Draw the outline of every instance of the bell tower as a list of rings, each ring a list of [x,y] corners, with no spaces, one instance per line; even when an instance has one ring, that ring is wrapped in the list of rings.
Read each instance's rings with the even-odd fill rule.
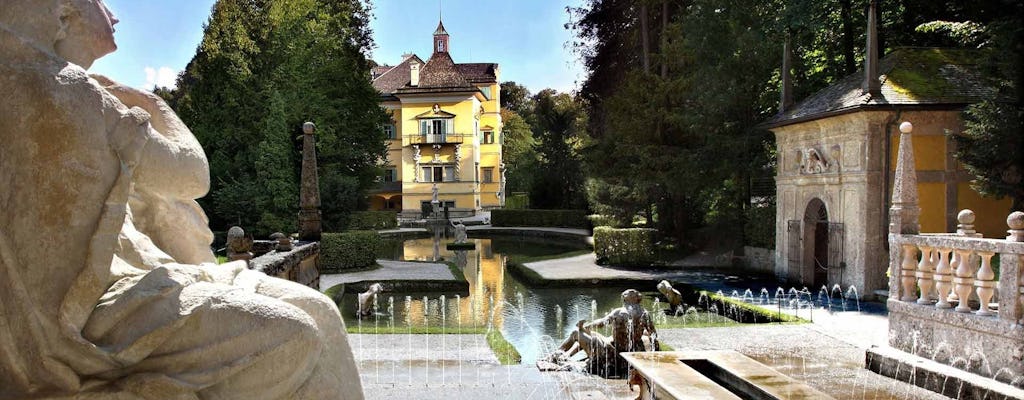
[[[434,53],[445,53],[449,52],[449,34],[445,29],[442,22],[439,20],[439,24],[433,35],[433,39]]]

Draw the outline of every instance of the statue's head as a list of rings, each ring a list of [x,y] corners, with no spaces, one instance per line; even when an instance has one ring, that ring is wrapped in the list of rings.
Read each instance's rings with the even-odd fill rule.
[[[639,304],[641,301],[641,293],[634,289],[628,289],[623,291],[621,295],[623,300],[623,303],[627,305],[634,304]]]
[[[62,0],[60,19],[61,23],[61,30],[54,47],[57,54],[66,60],[88,69],[94,61],[106,55],[111,53],[117,49],[113,36],[114,30],[113,26],[119,22],[101,0]]]
[[[379,283],[375,283],[371,285],[370,286],[368,291],[374,294],[381,293],[383,290],[383,286]]]
[[[39,49],[86,68],[90,67],[95,60],[116,50],[113,35],[113,27],[118,21],[107,8],[101,0],[4,0],[0,9],[0,26],[16,34]]]
[[[669,293],[672,289],[672,287],[670,283],[666,280],[662,280],[657,284],[657,288],[661,293],[665,294]]]

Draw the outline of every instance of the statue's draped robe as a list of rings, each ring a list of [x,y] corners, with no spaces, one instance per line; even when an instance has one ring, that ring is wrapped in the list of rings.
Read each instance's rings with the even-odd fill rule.
[[[150,128],[150,115],[139,108],[128,108],[80,69],[36,49],[0,26],[0,179],[0,399],[44,398],[83,392],[119,391],[127,388],[142,398],[303,398],[362,399],[358,376],[337,310],[330,300],[305,287],[246,270],[242,262],[225,265],[185,265],[213,259],[208,250],[208,230],[194,222],[206,220],[192,199],[159,195],[162,177],[174,184],[179,172],[196,173],[194,167],[164,164],[181,160],[177,153],[193,145],[171,135],[162,136]],[[156,153],[157,162],[145,159]]]

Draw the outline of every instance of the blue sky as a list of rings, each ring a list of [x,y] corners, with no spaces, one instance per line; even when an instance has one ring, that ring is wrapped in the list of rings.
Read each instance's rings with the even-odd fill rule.
[[[450,51],[455,62],[498,62],[501,66],[501,81],[513,80],[526,85],[533,93],[548,87],[564,91],[574,90],[577,82],[585,78],[582,67],[566,46],[571,34],[562,27],[569,20],[565,10],[566,5],[577,5],[581,0],[441,0],[442,4],[437,0],[375,0],[372,27],[377,47],[373,50],[372,58],[382,64],[396,64],[404,53],[413,52],[425,59],[431,54],[431,35],[436,27],[440,8],[446,28],[451,36]],[[208,19],[214,0],[105,0],[107,5],[121,21],[115,28],[118,51],[97,61],[90,70],[131,86],[150,88],[155,84],[172,85],[174,77],[191,59],[202,36],[202,26]]]

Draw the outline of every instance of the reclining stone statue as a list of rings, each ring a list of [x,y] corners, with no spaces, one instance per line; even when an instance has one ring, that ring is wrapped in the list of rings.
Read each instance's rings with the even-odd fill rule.
[[[0,239],[0,399],[362,399],[361,385],[340,315],[334,303],[313,289],[246,269],[244,261],[215,265],[207,219],[195,200],[209,190],[209,169],[204,152],[189,130],[159,97],[85,73],[94,60],[116,49],[113,38],[114,18],[100,0],[0,0]]]
[[[618,354],[623,352],[652,351],[658,349],[657,332],[650,314],[641,305],[641,294],[632,288],[622,292],[623,307],[615,309],[602,318],[589,322],[582,320],[577,323],[577,328],[565,339],[556,352],[549,357],[553,363],[563,362],[582,350],[586,353],[588,370],[604,376],[613,376],[622,375],[627,369],[626,363]],[[611,336],[607,337],[590,329],[594,327],[599,327],[611,326]]]

